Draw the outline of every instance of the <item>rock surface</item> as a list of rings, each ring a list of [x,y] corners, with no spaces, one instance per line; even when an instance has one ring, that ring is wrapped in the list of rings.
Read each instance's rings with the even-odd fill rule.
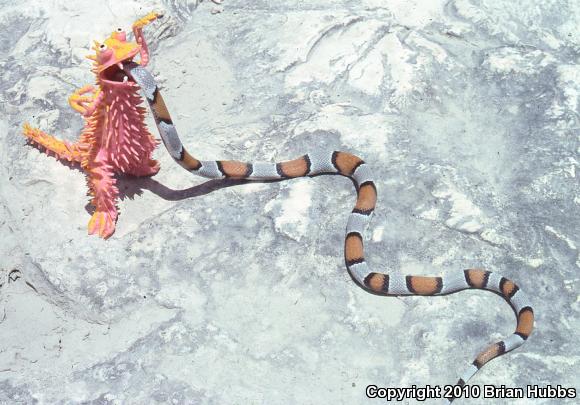
[[[161,172],[152,179],[120,179],[121,213],[114,236],[106,242],[87,235],[86,188],[83,174],[26,145],[19,128],[26,121],[68,140],[75,140],[83,121],[65,102],[71,91],[93,81],[85,55],[91,43],[153,9],[163,10],[167,17],[146,30],[153,56],[151,67],[163,88],[164,96],[187,147],[202,159],[285,160],[316,149],[345,150],[361,156],[376,169],[379,201],[367,242],[368,261],[379,270],[428,275],[480,266],[514,279],[530,296],[537,314],[536,330],[524,347],[488,364],[471,382],[519,387],[548,384],[579,388],[579,269],[580,189],[577,175],[580,119],[580,7],[577,2],[485,0],[241,1],[154,0],[113,2],[18,0],[2,6],[0,18],[0,403],[173,404],[375,404],[364,396],[367,384],[398,387],[452,384],[481,348],[513,332],[514,317],[500,297],[484,292],[465,292],[440,298],[386,298],[367,294],[352,282],[342,263],[343,232],[356,195],[349,180],[332,175],[268,184],[233,185],[189,176],[160,148]],[[536,404],[577,403],[544,398]]]

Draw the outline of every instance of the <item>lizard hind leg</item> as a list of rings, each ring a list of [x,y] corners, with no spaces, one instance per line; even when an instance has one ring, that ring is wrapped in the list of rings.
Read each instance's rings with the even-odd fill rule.
[[[63,160],[67,160],[71,162],[81,162],[82,158],[82,151],[78,144],[71,144],[68,142],[60,140],[38,129],[31,126],[26,122],[23,127],[23,133],[26,138],[33,143],[43,147],[48,151],[54,153],[56,157]]]
[[[112,168],[103,157],[104,153],[100,152],[95,159],[91,159],[87,165],[87,181],[92,198],[91,203],[95,206],[95,210],[88,224],[88,234],[96,234],[105,239],[111,236],[115,230],[115,224],[118,216],[116,204],[118,195],[118,189],[115,185],[116,181],[113,175]]]
[[[129,147],[125,149],[125,154],[130,164],[123,172],[129,175],[138,177],[151,176],[155,175],[160,169],[160,163],[156,160],[152,158],[153,151],[158,146],[159,142],[150,134],[146,128],[142,128],[139,132],[134,133],[132,137],[134,143]]]

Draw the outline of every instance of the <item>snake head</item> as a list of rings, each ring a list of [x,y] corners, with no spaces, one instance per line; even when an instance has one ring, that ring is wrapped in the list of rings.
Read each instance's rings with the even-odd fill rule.
[[[96,53],[87,57],[95,62],[94,70],[97,75],[99,80],[110,86],[131,86],[135,85],[134,81],[123,72],[123,64],[131,62],[135,56],[141,52],[141,45],[135,42],[128,41],[126,33],[122,28],[116,28],[107,39],[102,42],[94,41],[93,49]]]

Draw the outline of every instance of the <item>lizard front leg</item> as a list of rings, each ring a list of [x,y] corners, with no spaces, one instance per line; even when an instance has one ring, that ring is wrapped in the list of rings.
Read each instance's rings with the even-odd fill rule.
[[[118,189],[115,185],[116,181],[113,176],[112,168],[107,162],[105,158],[105,151],[101,150],[94,159],[90,160],[87,165],[88,186],[93,197],[91,202],[95,206],[95,210],[88,224],[88,234],[96,234],[105,239],[111,236],[115,230],[115,224],[118,216],[116,204],[118,195]]]
[[[142,18],[138,20],[133,24],[132,28],[135,38],[136,42],[140,45],[140,55],[141,59],[140,62],[141,66],[146,66],[149,61],[149,54],[147,45],[142,31],[144,27],[157,19],[162,17],[163,15],[155,12],[151,12]]]

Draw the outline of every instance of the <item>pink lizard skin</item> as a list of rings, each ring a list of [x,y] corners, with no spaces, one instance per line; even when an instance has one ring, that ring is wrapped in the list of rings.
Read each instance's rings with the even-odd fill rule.
[[[127,41],[126,33],[120,28],[115,31],[102,43],[95,42],[93,49],[95,53],[86,57],[94,61],[92,70],[96,76],[96,86],[87,85],[74,92],[69,98],[69,104],[84,117],[85,125],[77,142],[71,143],[56,138],[28,124],[24,124],[23,133],[32,143],[42,146],[49,152],[53,152],[57,158],[79,163],[86,174],[89,192],[92,197],[91,203],[95,210],[88,224],[88,233],[107,238],[114,233],[118,212],[117,208],[118,190],[116,183],[115,174],[120,173],[137,176],[151,176],[159,171],[159,163],[151,158],[158,143],[152,136],[144,123],[145,109],[141,107],[142,99],[139,93],[139,86],[123,72],[123,64],[131,62],[136,55],[140,54],[140,66],[146,66],[149,60],[148,50],[142,31],[143,27],[158,18],[159,14],[151,13],[132,24],[132,28],[136,42]]]

